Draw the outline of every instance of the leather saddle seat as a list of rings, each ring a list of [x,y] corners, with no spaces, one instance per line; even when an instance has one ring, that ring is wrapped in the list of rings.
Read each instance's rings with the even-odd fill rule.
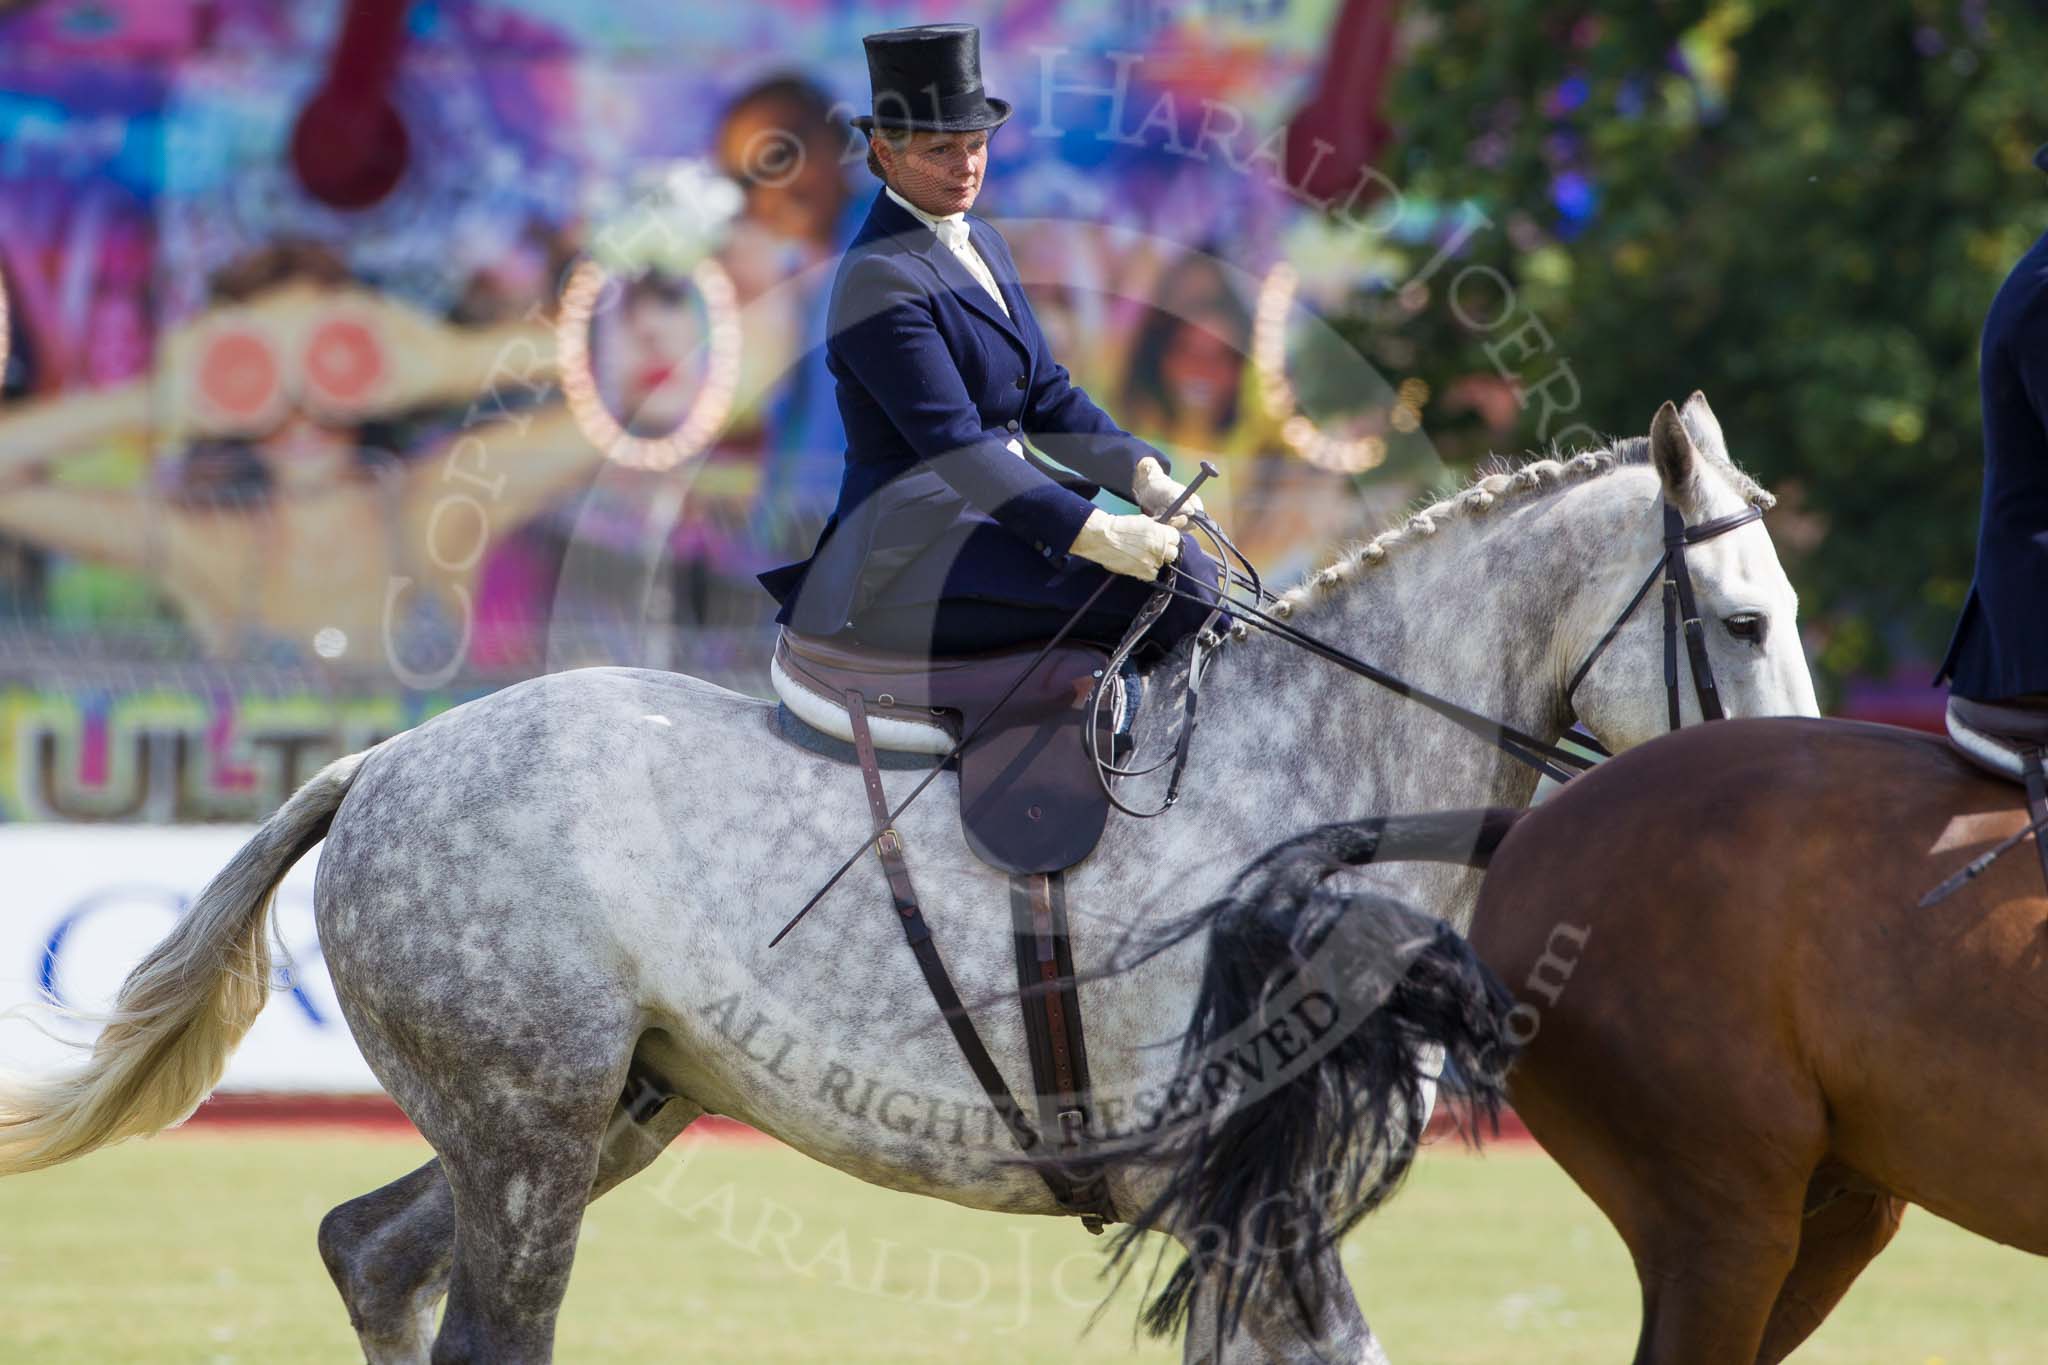
[[[1990,773],[2015,782],[2024,782],[2028,753],[2048,749],[2048,709],[1988,704],[1952,696],[1947,705],[1946,726],[1952,745],[1969,760]]]
[[[964,734],[974,736],[958,757],[962,830],[976,856],[1009,873],[1044,873],[1068,868],[1092,851],[1107,821],[1108,803],[1088,757],[1084,737],[1092,691],[1108,664],[1108,650],[1090,643],[1063,643],[1046,654],[1006,703],[1002,700],[1040,651],[1036,645],[972,655],[931,658],[886,652],[785,630],[779,635],[771,664],[772,687],[791,714],[821,733],[851,743],[855,737],[847,709],[847,693],[859,695],[876,749],[937,755],[950,752]],[[1104,706],[1101,752],[1108,755],[1118,707]]]

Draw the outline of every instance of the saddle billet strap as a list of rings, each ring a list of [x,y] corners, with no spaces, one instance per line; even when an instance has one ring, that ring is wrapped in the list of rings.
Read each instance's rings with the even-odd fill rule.
[[[876,833],[875,844],[899,920],[928,987],[963,1056],[1011,1136],[1032,1163],[1061,1207],[1087,1219],[1097,1211],[1079,1198],[1077,1183],[1035,1151],[1041,1141],[982,1041],[947,972],[916,899],[899,835],[890,825],[890,812],[863,700],[856,690],[843,693]]]
[[[1083,1145],[1090,1130],[1091,1085],[1079,997],[1068,932],[1063,873],[1013,875],[1010,885],[1021,1003],[1042,1132],[1058,1135],[1058,1148],[1071,1153]],[[1091,1232],[1099,1233],[1104,1223],[1118,1221],[1104,1181],[1099,1176],[1074,1184],[1071,1206]]]
[[[2037,854],[2041,863],[2045,883],[2048,883],[2048,835],[2043,834],[2043,827],[2048,824],[2048,766],[2048,749],[2034,748],[2023,756],[2025,785],[2030,821],[2033,827]]]

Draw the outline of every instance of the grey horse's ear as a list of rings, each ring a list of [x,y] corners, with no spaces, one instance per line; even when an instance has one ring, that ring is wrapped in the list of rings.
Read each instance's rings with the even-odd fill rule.
[[[1696,444],[1708,458],[1725,462],[1731,461],[1721,427],[1703,391],[1694,390],[1680,410],[1680,418],[1694,438]]]
[[[1675,406],[1667,400],[1657,411],[1650,428],[1650,445],[1652,461],[1660,477],[1667,499],[1682,512],[1689,515],[1694,511],[1698,496],[1698,479],[1702,457],[1693,438]]]

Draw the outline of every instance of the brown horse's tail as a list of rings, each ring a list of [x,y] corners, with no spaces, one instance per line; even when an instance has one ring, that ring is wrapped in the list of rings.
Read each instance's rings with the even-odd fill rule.
[[[275,890],[291,866],[325,835],[365,756],[359,753],[330,764],[292,796],[209,883],[176,927],[128,976],[84,1066],[71,1074],[35,1079],[0,1078],[0,1176],[36,1170],[77,1158],[110,1143],[159,1131],[183,1120],[205,1099],[269,997],[271,961],[267,924]]]

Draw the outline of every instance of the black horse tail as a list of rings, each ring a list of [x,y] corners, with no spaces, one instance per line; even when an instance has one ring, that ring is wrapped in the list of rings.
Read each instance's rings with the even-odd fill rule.
[[[1161,1192],[1119,1233],[1112,1256],[1125,1266],[1146,1231],[1169,1230],[1191,1249],[1144,1312],[1151,1333],[1165,1336],[1185,1326],[1199,1286],[1212,1296],[1219,1337],[1234,1329],[1254,1291],[1287,1292],[1306,1324],[1319,1316],[1324,1254],[1400,1187],[1422,1136],[1426,1084],[1436,1078],[1441,1096],[1463,1104],[1470,1140],[1497,1120],[1516,1046],[1509,1021],[1513,998],[1448,924],[1384,895],[1338,893],[1319,884],[1339,868],[1408,858],[1482,867],[1520,813],[1491,810],[1388,817],[1323,827],[1277,846],[1248,866],[1228,894],[1174,927],[1174,942],[1206,927],[1210,944],[1204,978],[1182,1047],[1183,1104],[1153,1131],[1104,1155],[1103,1163],[1152,1162],[1167,1172]]]

